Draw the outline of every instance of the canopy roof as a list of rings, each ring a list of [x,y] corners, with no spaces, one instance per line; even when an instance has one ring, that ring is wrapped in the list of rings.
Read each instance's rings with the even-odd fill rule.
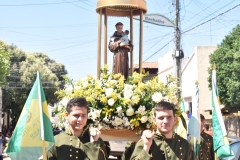
[[[107,8],[107,15],[110,16],[116,16],[121,17],[130,16],[130,11],[132,8],[133,12],[133,16],[140,15],[140,10],[142,10],[144,15],[147,11],[146,2],[145,0],[98,0],[97,5],[96,12],[99,13],[100,11],[100,9],[102,9],[102,13],[105,14]]]

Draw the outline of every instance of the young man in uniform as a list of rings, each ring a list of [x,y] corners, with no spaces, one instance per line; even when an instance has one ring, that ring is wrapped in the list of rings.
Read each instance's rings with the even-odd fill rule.
[[[88,106],[87,102],[85,98],[74,98],[68,101],[67,107],[66,118],[68,120],[69,126],[66,130],[66,132],[62,132],[55,136],[55,145],[48,151],[47,156],[47,160],[74,160],[78,159],[81,160],[104,160],[108,159],[108,154],[107,156],[106,148],[103,141],[100,137],[100,132],[98,129],[94,129],[89,132],[87,124],[88,116]]]
[[[184,139],[178,135],[174,133],[174,126],[176,122],[174,107],[171,103],[167,102],[159,102],[154,108],[154,119],[153,119],[157,127],[156,133],[152,132],[149,130],[145,130],[142,135],[141,138],[137,144],[131,157],[131,160],[186,160],[193,160],[194,158],[194,154],[192,149],[190,145],[187,140]]]
[[[216,159],[214,157],[213,140],[212,136],[206,133],[205,133],[204,129],[204,125],[205,117],[201,114],[200,113],[201,125],[201,129],[200,127],[201,135],[201,139],[199,152],[198,157],[199,160],[212,160]]]

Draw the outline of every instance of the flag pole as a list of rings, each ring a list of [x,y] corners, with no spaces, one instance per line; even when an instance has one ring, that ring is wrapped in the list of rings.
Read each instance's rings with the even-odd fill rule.
[[[46,148],[45,144],[44,135],[43,118],[43,114],[42,101],[41,93],[40,84],[40,74],[39,69],[40,71],[40,67],[38,64],[37,74],[38,84],[38,88],[39,102],[40,118],[40,127],[41,125],[40,130],[40,138],[43,142],[42,146],[43,160],[46,160],[46,152],[45,148]]]
[[[45,147],[46,149],[45,140],[42,140],[43,143],[42,146],[43,160],[46,160],[46,152]]]

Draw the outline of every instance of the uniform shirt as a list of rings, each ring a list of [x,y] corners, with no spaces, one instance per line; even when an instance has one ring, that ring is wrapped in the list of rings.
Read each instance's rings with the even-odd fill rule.
[[[214,157],[213,140],[212,136],[211,136],[203,131],[202,131],[200,135],[201,135],[201,140],[199,149],[198,153],[196,157],[197,160],[212,160],[216,159]],[[193,149],[194,147],[194,138],[191,136],[189,136],[189,141],[192,147]]]
[[[202,133],[201,131],[201,139],[199,153],[199,160],[214,160],[214,153],[213,144],[213,140],[212,136],[211,136],[203,131]]]
[[[131,160],[194,160],[194,154],[192,149],[190,145],[187,140],[183,139],[183,138],[176,134],[173,135],[173,138],[169,139],[168,139],[161,135],[156,133],[153,140],[153,141],[148,154],[144,149],[143,151],[143,144],[142,140],[139,141],[136,146],[132,155]]]
[[[69,129],[65,132],[62,132],[54,137],[55,139],[55,143],[53,147],[47,152],[47,159],[50,160],[100,160],[104,160],[108,159],[106,149],[103,141],[100,137],[97,141],[92,142],[88,142],[90,141],[90,137],[88,133],[89,132],[85,132],[88,134],[84,134],[80,137],[73,136]]]

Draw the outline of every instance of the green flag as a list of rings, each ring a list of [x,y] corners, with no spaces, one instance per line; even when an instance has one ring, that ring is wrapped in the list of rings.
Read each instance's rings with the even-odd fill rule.
[[[213,137],[214,146],[214,150],[216,153],[218,158],[221,158],[231,156],[231,151],[229,143],[227,136],[227,134],[223,118],[221,112],[219,103],[218,92],[217,84],[216,79],[216,72],[215,68],[212,72],[212,123],[214,136]]]
[[[22,111],[12,136],[5,151],[9,156],[13,160],[37,160],[43,153],[43,144],[46,144],[46,150],[50,149],[54,143],[54,139],[48,109],[46,100],[44,92],[40,78],[40,72],[37,73],[37,78],[33,86],[25,104]]]

